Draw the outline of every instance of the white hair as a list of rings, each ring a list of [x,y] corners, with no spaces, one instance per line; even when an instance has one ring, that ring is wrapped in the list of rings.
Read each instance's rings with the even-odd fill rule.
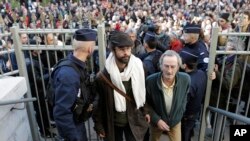
[[[243,40],[238,37],[234,36],[229,36],[227,42],[227,44],[230,44],[233,48],[233,50],[243,51],[245,47],[245,44]]]
[[[128,28],[125,32],[125,33],[130,34],[136,34],[137,33],[135,29],[133,28]]]

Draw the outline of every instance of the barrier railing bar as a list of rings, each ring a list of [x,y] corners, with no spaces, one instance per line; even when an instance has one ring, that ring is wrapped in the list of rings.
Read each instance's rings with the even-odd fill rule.
[[[19,32],[19,34],[25,33],[32,34],[37,34],[44,33],[42,34],[55,33],[72,33],[72,34],[78,29],[70,29],[72,30],[68,29],[35,29],[37,30],[31,29],[26,29],[28,30],[24,29],[26,30],[20,29]]]
[[[217,108],[210,106],[208,106],[208,108],[209,110],[223,115],[229,118],[234,119],[238,121],[243,122],[249,124],[250,124],[250,118],[248,118],[244,116],[230,112]]]
[[[12,34],[10,33],[3,33],[5,34],[1,33],[0,34],[1,37],[6,36],[10,36]]]
[[[224,33],[218,32],[219,37],[220,35],[231,36],[240,36],[238,35],[243,36],[250,36],[250,33],[248,32],[236,32],[232,33],[234,32],[230,33]]]
[[[54,51],[63,50],[73,50],[72,46],[71,45],[61,46],[55,45],[57,46],[51,45],[46,45],[48,46],[42,45],[38,45],[40,46],[34,45],[28,45],[30,46],[26,45],[23,45],[22,48],[22,50],[56,50]],[[95,46],[95,50],[98,50],[98,46]]]
[[[0,106],[8,105],[13,104],[21,103],[32,102],[38,100],[35,98],[24,98],[22,99],[14,100],[10,100],[0,101]]]
[[[19,73],[19,70],[13,70],[15,71],[8,72],[0,75],[0,78],[9,76],[14,75]]]
[[[0,51],[0,55],[6,54],[9,53],[14,52],[14,49],[9,49],[11,50],[6,51],[8,50]]]
[[[216,54],[231,54],[244,55],[250,55],[250,51],[216,51]]]

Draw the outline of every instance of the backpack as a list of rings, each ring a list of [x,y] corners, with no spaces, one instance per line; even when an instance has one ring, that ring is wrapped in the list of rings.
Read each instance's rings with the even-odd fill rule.
[[[59,68],[63,66],[69,66],[73,68],[80,74],[80,83],[81,95],[79,96],[77,96],[77,100],[76,101],[72,107],[72,111],[76,122],[83,122],[87,120],[91,117],[92,113],[92,110],[91,112],[87,112],[87,110],[89,107],[89,105],[95,103],[95,97],[94,93],[90,92],[94,89],[91,89],[92,88],[92,84],[90,84],[90,81],[89,76],[78,68],[77,64],[76,64],[68,59],[62,59],[54,65],[51,74],[49,81],[46,87],[46,98],[48,105],[49,112],[51,120],[54,121],[53,115],[53,111],[55,96],[55,91],[53,85],[53,80],[52,76],[55,71]],[[89,87],[90,89],[89,91],[87,90]]]

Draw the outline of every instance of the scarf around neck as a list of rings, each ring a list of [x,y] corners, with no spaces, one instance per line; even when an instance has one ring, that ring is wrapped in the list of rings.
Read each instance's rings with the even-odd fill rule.
[[[143,106],[144,106],[146,99],[145,79],[144,71],[143,66],[141,60],[133,55],[130,56],[130,58],[129,62],[127,66],[124,70],[123,72],[120,72],[117,65],[115,61],[115,57],[112,52],[111,52],[108,57],[105,64],[107,71],[110,75],[111,80],[114,85],[125,93],[126,93],[126,90],[122,82],[123,81],[128,81],[130,78],[131,80],[133,94],[137,108],[138,109]],[[126,101],[125,97],[120,94],[116,91],[114,89],[114,96],[115,108],[117,112],[125,112],[126,110]]]

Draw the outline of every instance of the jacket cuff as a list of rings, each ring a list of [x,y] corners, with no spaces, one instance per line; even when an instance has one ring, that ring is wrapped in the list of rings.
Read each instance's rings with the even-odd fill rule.
[[[98,135],[100,133],[105,133],[104,128],[101,126],[94,126],[94,129]]]
[[[156,114],[152,114],[151,118],[152,116],[152,123],[156,125],[157,125],[158,121],[161,119],[160,116],[159,116]]]

